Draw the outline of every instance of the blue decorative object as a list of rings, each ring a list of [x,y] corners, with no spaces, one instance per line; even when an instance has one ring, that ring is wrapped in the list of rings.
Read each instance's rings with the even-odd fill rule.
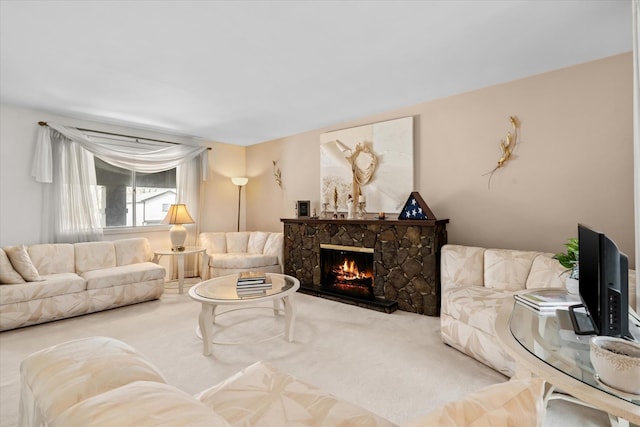
[[[398,219],[403,220],[436,220],[435,216],[424,201],[418,192],[412,192],[399,215]]]

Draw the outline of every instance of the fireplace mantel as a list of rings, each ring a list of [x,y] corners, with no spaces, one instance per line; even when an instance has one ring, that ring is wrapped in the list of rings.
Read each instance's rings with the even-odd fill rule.
[[[284,230],[284,273],[298,278],[301,283],[300,291],[388,312],[398,309],[434,316],[440,315],[440,248],[447,242],[446,225],[449,219],[433,220],[416,220],[378,219],[376,215],[360,219],[283,218]],[[351,298],[324,293],[320,277],[320,244],[329,244],[370,248],[374,249],[374,289],[377,305]]]

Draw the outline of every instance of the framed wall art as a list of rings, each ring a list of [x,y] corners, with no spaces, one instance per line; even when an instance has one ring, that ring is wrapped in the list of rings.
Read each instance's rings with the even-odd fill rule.
[[[297,209],[297,217],[300,218],[307,218],[311,216],[310,209],[310,202],[311,201],[308,200],[304,201],[297,201],[296,207]]]
[[[347,211],[347,201],[350,195],[352,200],[365,203],[367,212],[400,212],[406,202],[406,195],[413,190],[413,117],[402,118],[324,133],[320,138],[321,203],[327,203],[330,210]]]

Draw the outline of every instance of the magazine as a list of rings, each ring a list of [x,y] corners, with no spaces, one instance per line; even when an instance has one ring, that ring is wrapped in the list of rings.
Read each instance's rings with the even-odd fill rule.
[[[559,308],[566,308],[570,306],[581,304],[580,298],[578,294],[569,294],[565,289],[541,289],[538,290],[520,294],[515,294],[514,297],[517,301],[539,311],[554,311]]]

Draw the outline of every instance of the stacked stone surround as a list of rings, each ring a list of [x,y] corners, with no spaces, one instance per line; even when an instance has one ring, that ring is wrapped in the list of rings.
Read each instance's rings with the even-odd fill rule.
[[[440,305],[440,249],[447,241],[446,226],[448,220],[417,221],[368,219],[360,220],[324,220],[299,218],[301,219],[283,219],[284,227],[284,273],[299,278],[302,289],[320,287],[320,244],[327,244],[374,248],[374,294],[377,299],[389,302],[396,301],[400,310],[435,316],[439,315]]]

